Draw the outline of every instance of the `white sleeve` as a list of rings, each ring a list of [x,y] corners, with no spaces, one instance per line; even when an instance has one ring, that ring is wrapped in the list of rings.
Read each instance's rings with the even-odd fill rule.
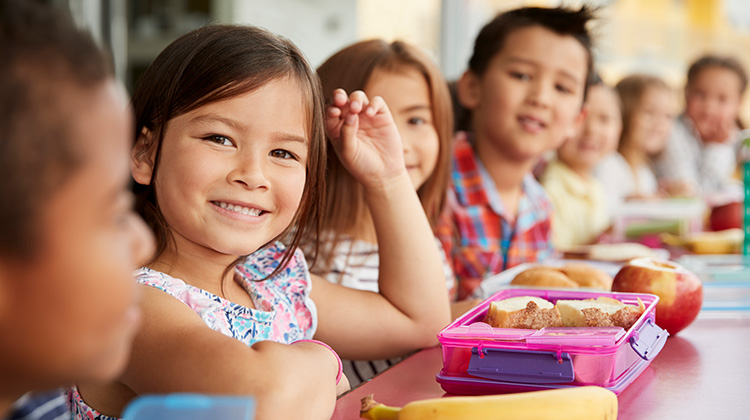
[[[701,189],[705,192],[720,190],[725,187],[736,169],[737,160],[733,143],[712,143],[703,146],[703,153],[699,168],[700,174],[700,183]]]

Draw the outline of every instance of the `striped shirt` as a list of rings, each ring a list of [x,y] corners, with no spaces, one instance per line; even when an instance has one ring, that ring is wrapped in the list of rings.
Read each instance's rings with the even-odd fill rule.
[[[708,193],[722,190],[732,183],[732,176],[737,166],[736,148],[739,138],[732,138],[723,143],[704,143],[688,117],[683,114],[677,120],[665,148],[658,156],[655,161],[656,176],[660,180],[685,182],[696,192]]]
[[[541,261],[552,253],[550,222],[552,208],[549,198],[541,186],[529,172],[524,178],[516,215],[509,214],[505,209],[493,180],[476,157],[470,141],[470,133],[457,132],[453,150],[452,184],[449,189],[445,211],[441,217],[437,234],[450,261],[458,282],[458,299],[470,298],[484,278],[525,262]]]
[[[68,409],[67,400],[60,389],[53,391],[28,393],[15,402],[6,420],[56,420],[71,419],[71,415]]]
[[[378,281],[379,273],[379,256],[377,244],[357,240],[343,239],[338,245],[334,252],[334,257],[327,273],[318,273],[328,281],[351,288],[375,292],[379,291]],[[343,360],[343,370],[351,386],[354,387],[388,368],[404,358],[395,358],[384,360]],[[436,245],[440,251],[446,279],[446,288],[453,294],[455,286],[455,280],[450,266],[447,262],[439,241],[436,240]]]
[[[351,288],[376,292],[379,291],[378,281],[379,273],[379,256],[377,244],[346,238],[339,242],[332,261],[327,273],[319,273],[327,280]],[[440,252],[446,281],[446,288],[452,292],[455,285],[455,279],[451,268],[446,259],[441,243],[436,238],[435,243]]]

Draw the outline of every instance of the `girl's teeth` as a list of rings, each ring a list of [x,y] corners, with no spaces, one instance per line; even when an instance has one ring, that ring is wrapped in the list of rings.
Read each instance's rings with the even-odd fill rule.
[[[253,209],[223,202],[219,202],[218,204],[221,208],[229,210],[235,212],[247,215],[255,216],[259,216],[262,210],[257,209]]]

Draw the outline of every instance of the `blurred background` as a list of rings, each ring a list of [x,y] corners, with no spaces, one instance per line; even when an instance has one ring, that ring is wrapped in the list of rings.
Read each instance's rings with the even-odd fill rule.
[[[675,89],[682,89],[687,68],[692,60],[708,52],[733,54],[750,70],[750,0],[598,0],[576,1],[470,0],[117,0],[49,0],[61,7],[68,8],[80,26],[89,28],[98,40],[112,52],[118,77],[130,88],[157,54],[175,38],[195,28],[212,22],[256,25],[289,38],[301,48],[314,66],[321,64],[328,56],[342,47],[356,41],[369,38],[402,39],[423,47],[434,57],[449,80],[457,78],[464,70],[473,46],[473,40],[480,28],[498,12],[522,6],[580,6],[583,2],[601,8],[594,30],[596,35],[595,61],[597,69],[605,81],[614,84],[624,75],[634,72],[652,73],[663,78]],[[750,101],[745,98],[742,119],[746,126],[750,121]]]

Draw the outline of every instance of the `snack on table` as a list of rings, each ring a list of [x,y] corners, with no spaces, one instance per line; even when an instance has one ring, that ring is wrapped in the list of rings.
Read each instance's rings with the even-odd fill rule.
[[[610,291],[613,278],[605,272],[586,263],[568,263],[561,267],[541,266],[530,268],[521,272],[509,284],[518,285],[544,287],[555,287],[571,288],[586,287]]]
[[[539,329],[547,327],[563,327],[560,314],[552,303],[542,298],[529,296],[519,296],[491,302],[485,320],[486,323],[493,327],[502,328]]]
[[[727,254],[738,253],[741,249],[744,237],[744,233],[742,229],[731,228],[726,230],[711,232],[701,232],[681,237],[666,233],[661,234],[661,239],[665,244],[675,246],[684,246],[693,253],[698,254]]]
[[[574,300],[558,300],[555,306],[558,310],[562,319],[563,324],[568,327],[599,327],[618,326],[627,330],[634,324],[645,310],[645,305],[639,300],[639,306],[629,305],[625,304],[618,300],[605,297],[599,297],[596,299]]]
[[[640,243],[615,243],[611,244],[600,244],[580,246],[567,249],[563,252],[565,258],[574,258],[600,261],[619,262],[627,261],[633,258],[644,257],[658,257],[656,251]]]
[[[512,280],[510,284],[515,285],[533,286],[554,287],[560,287],[575,288],[579,287],[577,283],[572,280],[557,268],[544,266],[539,266],[525,270],[520,273]]]
[[[581,287],[587,287],[600,289],[610,291],[612,286],[613,280],[612,276],[601,270],[585,263],[566,263],[560,270]]]

